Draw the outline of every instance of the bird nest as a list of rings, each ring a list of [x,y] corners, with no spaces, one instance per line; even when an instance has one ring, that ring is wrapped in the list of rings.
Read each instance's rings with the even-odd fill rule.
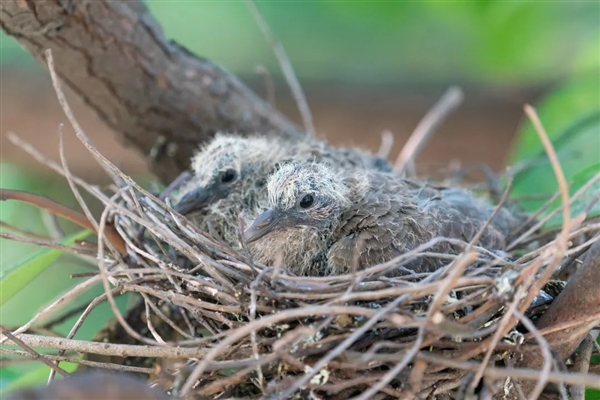
[[[101,201],[105,210],[93,227],[98,234],[97,246],[78,244],[68,250],[95,256],[99,273],[87,278],[16,331],[3,333],[16,344],[60,349],[58,356],[35,355],[60,372],[54,361],[72,360],[87,367],[115,369],[149,376],[151,382],[174,396],[185,398],[306,398],[310,399],[431,398],[464,398],[471,393],[501,394],[510,399],[520,392],[519,382],[536,382],[534,390],[537,394],[551,381],[564,396],[564,384],[598,385],[590,375],[568,373],[554,363],[548,345],[535,323],[566,285],[560,278],[576,268],[578,259],[600,235],[600,223],[594,219],[572,218],[565,211],[563,228],[543,232],[539,229],[562,209],[534,217],[508,240],[508,254],[499,254],[472,243],[440,237],[390,261],[344,275],[313,277],[292,275],[284,265],[261,265],[253,261],[247,249],[233,249],[214,235],[201,231],[162,200],[168,197],[146,191],[103,156],[89,142],[59,91],[59,99],[79,138],[115,182],[109,194],[71,174],[63,157],[62,166],[46,159],[31,146],[12,136],[12,140],[48,167],[65,176],[84,210],[88,207],[80,197],[82,189]],[[102,281],[106,292],[89,304],[66,339],[26,333],[41,317]],[[71,339],[93,308],[107,300],[117,318],[90,342]],[[386,274],[419,257],[440,258],[446,265],[432,273]],[[139,295],[140,303],[123,316],[114,298],[128,291]],[[562,184],[563,205],[582,199],[600,179],[597,175],[570,198]],[[440,241],[450,241],[464,250],[459,254],[438,254],[429,250]],[[522,354],[536,351],[542,356],[538,370],[521,366]],[[62,356],[67,349],[86,354],[82,361]],[[589,205],[599,200],[590,196]]]
[[[108,299],[117,318],[96,337],[95,342],[72,341],[76,328],[58,348],[88,353],[83,365],[124,370],[151,376],[151,381],[174,395],[192,398],[311,398],[315,399],[443,397],[449,395],[460,399],[470,392],[508,393],[514,388],[513,379],[538,379],[530,369],[518,367],[519,355],[530,349],[549,350],[534,323],[566,285],[558,277],[575,266],[576,260],[599,236],[600,224],[594,220],[583,221],[564,235],[555,231],[539,232],[545,221],[560,212],[560,208],[512,237],[508,244],[509,254],[501,255],[471,243],[451,240],[465,251],[457,255],[431,253],[429,248],[437,242],[452,239],[438,238],[388,262],[344,275],[319,277],[293,276],[281,265],[261,265],[254,262],[247,251],[232,248],[177,214],[160,197],[143,189],[102,156],[78,130],[78,136],[115,181],[110,195],[72,175],[67,168],[44,159],[36,150],[20,141],[21,147],[66,177],[77,195],[82,187],[106,206],[98,223],[98,274],[71,290],[65,300],[87,289],[92,282],[104,282],[105,294],[92,302],[80,318],[78,327],[96,305]],[[440,257],[446,265],[434,272],[385,275],[417,257]],[[556,368],[547,361],[540,371],[540,390],[547,382],[573,383],[576,375],[550,371]],[[140,304],[123,316],[119,311],[113,298],[127,291],[140,294]],[[584,195],[597,180],[597,176],[570,198],[571,202]],[[12,334],[25,332],[35,320]],[[577,382],[586,383],[589,379],[583,374]],[[50,340],[37,338],[30,345]]]

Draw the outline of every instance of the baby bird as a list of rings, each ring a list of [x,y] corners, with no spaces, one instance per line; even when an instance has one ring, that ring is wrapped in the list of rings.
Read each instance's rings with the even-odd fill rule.
[[[268,265],[280,260],[294,273],[301,275],[331,275],[347,273],[357,261],[360,270],[389,260],[439,236],[470,241],[493,213],[494,207],[460,189],[441,190],[401,178],[395,174],[368,170],[344,173],[322,163],[308,162],[292,162],[284,165],[270,177],[267,185],[269,209],[260,214],[243,234],[256,260]],[[479,244],[491,250],[505,247],[504,239],[511,229],[521,224],[523,220],[504,209],[483,233]],[[445,263],[436,259],[418,258],[407,266],[417,272],[432,271]],[[443,242],[433,247],[431,251],[446,253],[456,253],[454,246]]]
[[[218,134],[209,144],[200,150],[192,160],[192,168],[194,175],[179,193],[175,208],[180,213],[185,215],[202,230],[208,231],[208,224],[212,225],[220,236],[230,245],[238,246],[238,217],[243,209],[250,221],[263,210],[267,199],[266,180],[280,162],[288,160],[301,160],[312,159],[344,169],[372,169],[386,171],[391,171],[391,166],[384,160],[361,150],[352,148],[340,149],[328,145],[324,142],[310,139],[294,142],[276,138],[268,138],[263,135],[246,137],[230,134]]]

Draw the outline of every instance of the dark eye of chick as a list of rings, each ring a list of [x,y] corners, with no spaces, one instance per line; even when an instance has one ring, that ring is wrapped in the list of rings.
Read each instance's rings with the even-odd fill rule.
[[[314,203],[314,199],[312,195],[308,194],[301,199],[301,200],[299,204],[301,208],[308,208]]]
[[[235,179],[236,175],[236,171],[232,169],[230,169],[226,171],[221,175],[221,182],[223,183],[227,183],[231,182]]]

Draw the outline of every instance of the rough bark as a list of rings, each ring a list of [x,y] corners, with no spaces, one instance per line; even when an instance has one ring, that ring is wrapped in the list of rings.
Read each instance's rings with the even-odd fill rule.
[[[600,241],[596,241],[588,251],[583,263],[571,278],[565,288],[536,324],[538,329],[542,329],[573,321],[581,320],[592,315],[600,313]],[[558,331],[547,334],[545,338],[556,357],[564,362],[575,350],[594,326],[598,324],[600,320],[595,320]],[[543,357],[538,349],[523,354],[516,366],[529,368],[540,369],[543,364]],[[525,393],[529,393],[535,386],[535,382],[520,382]]]
[[[254,94],[235,77],[209,61],[195,56],[172,41],[168,41],[142,2],[138,0],[117,1],[109,0],[1,0],[0,5],[0,25],[7,34],[14,37],[39,60],[43,63],[43,51],[49,48],[53,51],[57,72],[63,81],[93,109],[114,131],[125,144],[132,146],[148,158],[152,170],[163,182],[169,182],[188,166],[189,159],[197,145],[209,139],[219,130],[237,131],[241,133],[266,132],[294,137],[302,135],[301,131],[278,112]]]

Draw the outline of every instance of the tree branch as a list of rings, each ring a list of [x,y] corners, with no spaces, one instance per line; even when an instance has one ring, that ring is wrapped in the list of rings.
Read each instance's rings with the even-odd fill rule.
[[[152,171],[164,182],[170,182],[188,167],[189,160],[198,144],[210,139],[219,130],[235,131],[240,133],[269,132],[290,137],[298,137],[304,134],[284,116],[253,93],[236,78],[209,61],[195,56],[177,44],[166,39],[158,25],[140,0],[117,1],[105,0],[46,0],[42,2],[27,0],[3,0],[0,4],[0,26],[9,35],[14,37],[39,60],[44,63],[43,52],[50,47],[55,57],[57,72],[61,79],[112,128],[124,143],[133,147],[149,159]]]

